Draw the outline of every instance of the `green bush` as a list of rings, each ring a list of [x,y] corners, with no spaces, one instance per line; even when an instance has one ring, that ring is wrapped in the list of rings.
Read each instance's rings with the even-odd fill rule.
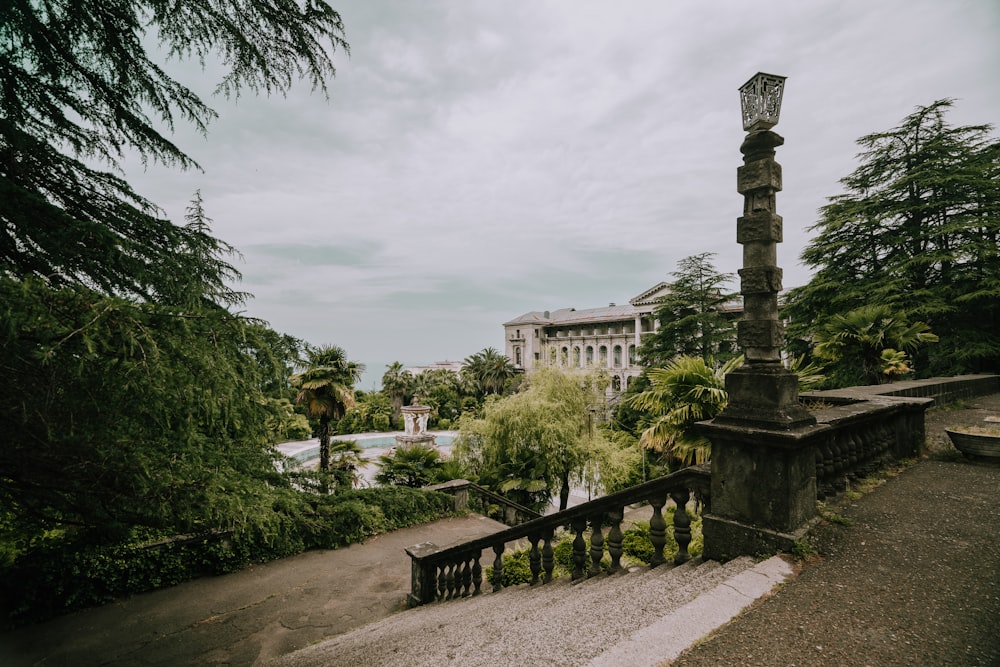
[[[372,415],[371,419],[373,428],[376,431],[384,432],[391,430],[391,424],[390,415],[379,413],[377,413]]]
[[[519,550],[512,553],[503,555],[503,567],[502,586],[507,587],[531,582],[532,576],[530,569],[529,554],[528,550]],[[486,567],[486,579],[490,584],[494,583],[494,575],[493,566]]]
[[[4,626],[10,627],[40,620],[81,608],[103,604],[122,596],[169,586],[197,577],[236,571],[247,565],[293,555],[310,548],[337,548],[361,541],[373,535],[441,518],[453,512],[453,499],[450,495],[403,487],[359,489],[328,496],[302,494],[274,504],[275,525],[245,527],[238,531],[215,532],[193,538],[173,539],[146,529],[135,529],[122,544],[95,544],[86,542],[83,536],[61,535],[19,553],[15,561],[0,571],[0,611]]]
[[[623,532],[623,553],[628,557],[647,564],[651,561],[654,551],[652,543],[650,542],[648,524],[644,523],[642,524],[638,523]]]

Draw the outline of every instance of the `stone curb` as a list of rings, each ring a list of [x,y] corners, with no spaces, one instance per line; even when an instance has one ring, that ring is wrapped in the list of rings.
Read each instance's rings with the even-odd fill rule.
[[[655,667],[672,661],[697,641],[729,622],[749,606],[792,576],[793,568],[779,556],[774,556],[750,569],[738,574],[665,616],[660,620],[637,631],[626,640],[597,656],[589,663],[589,667],[603,667],[611,665],[629,665],[633,667]]]

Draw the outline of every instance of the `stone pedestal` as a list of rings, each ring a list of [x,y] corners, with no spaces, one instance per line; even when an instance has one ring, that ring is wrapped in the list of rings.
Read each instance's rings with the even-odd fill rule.
[[[431,409],[429,406],[411,405],[402,408],[405,427],[404,434],[395,437],[398,446],[421,444],[432,446],[436,445],[435,436],[427,432],[427,425]]]
[[[700,424],[700,429],[712,441],[712,474],[711,511],[704,516],[705,557],[724,560],[741,555],[754,555],[790,550],[816,517],[815,445],[830,427],[816,424],[781,430],[744,425],[721,424],[717,419]]]
[[[779,364],[759,365],[744,366],[727,375],[725,381],[729,401],[725,410],[715,418],[714,423],[784,431],[814,424],[816,419],[800,405],[798,398],[798,381],[796,376]]]

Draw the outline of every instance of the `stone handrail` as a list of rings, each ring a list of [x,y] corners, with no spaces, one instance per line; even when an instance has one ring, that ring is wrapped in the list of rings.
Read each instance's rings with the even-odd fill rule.
[[[924,439],[923,414],[931,402],[931,398],[906,398],[874,395],[868,400],[835,405],[814,411],[818,423],[830,426],[816,441],[814,447],[817,498],[823,499],[844,491],[847,483],[873,473],[893,461],[918,456]]]
[[[492,549],[494,554],[492,584],[494,592],[502,589],[503,567],[502,555],[508,543],[525,538],[530,542],[529,564],[532,575],[531,585],[550,582],[553,577],[554,563],[552,542],[556,528],[569,524],[575,534],[573,545],[573,580],[599,573],[606,542],[611,561],[610,572],[621,570],[620,560],[623,552],[621,524],[626,506],[647,501],[651,507],[650,538],[654,551],[650,568],[665,563],[664,550],[667,526],[661,512],[669,497],[676,505],[674,516],[674,537],[679,548],[673,562],[680,564],[689,560],[688,546],[691,540],[690,517],[686,508],[693,492],[707,512],[709,506],[711,482],[710,468],[707,464],[691,467],[561,511],[534,519],[491,535],[442,548],[430,543],[421,543],[405,550],[411,558],[411,591],[407,600],[411,607],[435,601],[480,595],[483,580],[480,560],[485,549]],[[586,568],[587,552],[585,536],[589,524],[591,567]],[[605,537],[604,526],[607,522],[611,526]]]
[[[541,517],[540,513],[517,503],[474,483],[467,480],[453,480],[444,483],[425,487],[426,489],[450,494],[455,498],[455,511],[462,511],[470,508],[470,496],[473,508],[483,515],[498,519],[509,526],[519,525],[529,520]],[[502,507],[502,517],[495,517],[489,510],[490,503]]]

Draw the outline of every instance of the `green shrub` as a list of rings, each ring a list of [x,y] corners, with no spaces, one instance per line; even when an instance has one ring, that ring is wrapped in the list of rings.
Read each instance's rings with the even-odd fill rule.
[[[299,553],[309,548],[337,548],[361,541],[376,534],[441,518],[453,513],[453,499],[450,495],[402,487],[353,490],[326,497],[304,493],[279,499],[272,505],[272,525],[250,525],[236,531],[217,532],[179,540],[148,529],[134,529],[121,544],[92,544],[83,536],[60,533],[54,538],[19,553],[12,563],[0,570],[0,624],[9,627],[40,620],[81,608],[102,604],[122,596],[169,586],[197,577],[236,571],[251,563],[267,561]]]
[[[623,553],[628,557],[647,564],[651,561],[654,551],[649,534],[648,523],[643,522],[642,525],[638,523],[623,532]]]
[[[519,550],[503,556],[503,567],[502,586],[507,587],[531,582],[532,576],[530,569],[529,554],[528,550]],[[486,567],[486,579],[490,584],[494,584],[494,571],[492,566]]]
[[[371,419],[374,430],[382,432],[389,431],[391,427],[390,419],[390,415],[381,413],[377,413],[372,415]]]

